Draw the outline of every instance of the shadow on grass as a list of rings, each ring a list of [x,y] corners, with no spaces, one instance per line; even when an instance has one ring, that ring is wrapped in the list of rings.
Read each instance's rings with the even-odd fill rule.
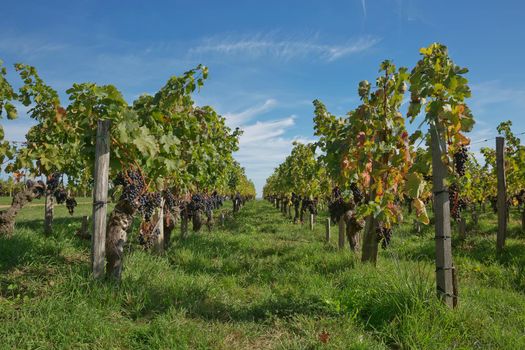
[[[469,236],[464,240],[453,239],[453,255],[473,260],[486,265],[489,265],[495,262],[507,267],[512,265],[525,266],[525,246],[520,242],[511,241],[507,240],[504,250],[500,253],[496,252],[496,241],[494,235],[488,236]],[[409,260],[423,260],[434,261],[435,257],[435,244],[433,239],[430,239],[426,242],[417,244],[410,247],[403,248],[402,255]]]
[[[295,293],[272,294],[271,296],[242,305],[237,304],[233,305],[216,297],[207,286],[198,285],[176,286],[156,285],[143,290],[145,294],[143,302],[138,309],[135,305],[123,305],[126,314],[133,320],[142,319],[151,319],[173,308],[184,311],[187,316],[210,321],[231,322],[229,321],[260,322],[277,317],[282,318],[292,317],[296,315],[334,316],[339,313],[317,295],[302,295]],[[136,280],[137,287],[144,288],[145,283]],[[129,284],[127,288],[135,288]]]
[[[0,237],[0,272],[5,273],[15,268],[40,262],[49,265],[54,265],[67,263],[66,259],[60,255],[60,249],[57,245],[50,241],[42,240],[36,240],[26,236],[16,235],[10,238]]]

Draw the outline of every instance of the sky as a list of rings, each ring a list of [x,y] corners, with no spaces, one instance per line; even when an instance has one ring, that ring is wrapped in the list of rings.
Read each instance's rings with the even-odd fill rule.
[[[209,67],[209,77],[201,91],[193,97],[198,105],[210,105],[227,118],[228,125],[244,129],[236,157],[254,182],[260,196],[266,179],[290,152],[293,140],[313,142],[313,99],[321,99],[332,113],[341,116],[358,106],[357,87],[360,80],[375,81],[381,61],[389,58],[397,65],[412,68],[419,58],[419,49],[436,41],[449,46],[449,53],[457,65],[469,67],[468,79],[474,95],[468,102],[477,123],[470,135],[474,153],[484,146],[493,146],[497,123],[511,119],[515,133],[525,132],[525,20],[525,1],[453,0],[429,1],[420,0],[262,1],[131,1],[52,1],[18,1],[4,2],[0,24],[0,58],[8,67],[10,81],[17,80],[11,64],[21,62],[35,66],[45,81],[60,92],[63,104],[67,104],[66,90],[75,82],[91,82],[115,85],[130,103],[143,93],[153,94],[173,75],[179,75],[201,63]],[[3,120],[6,140],[21,140],[33,122],[22,109],[21,117],[14,121]]]

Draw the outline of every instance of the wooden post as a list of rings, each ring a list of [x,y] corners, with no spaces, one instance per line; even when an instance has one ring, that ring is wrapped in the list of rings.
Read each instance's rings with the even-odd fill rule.
[[[419,221],[418,220],[414,220],[414,228],[416,232],[416,234],[420,234],[421,232],[421,225]]]
[[[522,211],[522,232],[525,232],[525,207]]]
[[[77,235],[79,238],[86,239],[91,239],[91,235],[89,232],[89,217],[87,216],[83,216],[82,219],[81,227],[78,232],[77,230]]]
[[[220,226],[223,227],[224,227],[225,221],[225,216],[223,212],[221,212],[220,217]]]
[[[342,215],[338,223],[339,232],[339,236],[338,245],[339,249],[343,249],[345,244],[345,226],[344,215]]]
[[[361,262],[369,262],[376,266],[379,247],[377,236],[377,230],[378,224],[377,220],[371,215],[366,218],[363,236],[362,251],[362,255]],[[372,198],[374,198],[376,194],[372,194]]]
[[[92,247],[91,258],[93,274],[94,278],[99,278],[104,275],[105,255],[106,233],[107,205],[108,181],[110,154],[109,134],[110,124],[110,120],[99,120],[97,124],[95,159],[94,184],[93,199],[93,222]]]
[[[181,214],[182,214],[181,221],[181,237],[182,239],[186,239],[188,235],[188,223],[189,219],[187,209],[187,204],[186,204],[184,209]]]
[[[52,224],[54,213],[54,201],[53,194],[46,190],[45,195],[45,214],[44,229],[44,233],[49,236],[52,232]]]
[[[159,254],[162,254],[164,251],[164,245],[165,247],[164,238],[164,206],[164,198],[163,200],[162,198],[158,217],[158,221],[156,225],[158,226],[159,233],[156,238],[154,244],[154,251]]]
[[[309,226],[311,231],[315,230],[314,229],[314,214],[310,214],[309,219]]]
[[[502,137],[496,137],[496,158],[497,180],[497,199],[498,221],[497,244],[497,252],[501,252],[505,245],[507,225],[507,216],[506,193],[505,157],[505,139]]]
[[[331,222],[329,221],[332,219],[328,218],[327,217],[326,222],[325,231],[326,229],[325,235],[325,239],[327,243],[330,242],[330,226]]]
[[[438,295],[448,307],[453,307],[453,299],[454,293],[453,289],[452,262],[451,232],[450,219],[450,208],[448,188],[445,185],[445,180],[447,176],[447,170],[442,160],[442,156],[447,152],[446,142],[443,141],[442,130],[438,130],[435,126],[431,126],[431,145],[432,155],[433,177],[434,208],[435,218],[435,237],[436,259],[436,286]]]

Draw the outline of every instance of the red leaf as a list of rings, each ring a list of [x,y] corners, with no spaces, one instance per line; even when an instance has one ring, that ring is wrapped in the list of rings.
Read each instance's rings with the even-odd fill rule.
[[[325,344],[329,341],[330,335],[329,333],[323,330],[319,335],[319,341]]]

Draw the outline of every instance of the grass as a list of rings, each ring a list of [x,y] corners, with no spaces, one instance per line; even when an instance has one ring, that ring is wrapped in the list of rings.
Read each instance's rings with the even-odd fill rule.
[[[184,241],[176,240],[164,256],[156,256],[140,249],[133,234],[128,247],[122,284],[118,285],[91,280],[89,272],[89,242],[79,240],[72,234],[80,225],[80,216],[90,214],[90,204],[80,205],[75,216],[70,217],[63,206],[57,207],[54,236],[46,239],[42,232],[43,207],[24,208],[20,215],[15,234],[11,239],[0,238],[0,349],[521,349],[525,348],[525,239],[519,227],[520,213],[514,213],[509,226],[513,237],[508,239],[505,252],[497,256],[495,250],[495,216],[490,213],[482,215],[479,228],[470,228],[466,241],[453,241],[455,262],[458,267],[461,299],[458,309],[448,311],[435,298],[432,227],[428,227],[419,235],[414,235],[409,224],[397,227],[391,248],[380,252],[378,267],[364,266],[352,252],[336,250],[336,227],[332,227],[332,243],[323,243],[325,215],[321,215],[313,233],[304,225],[293,225],[266,202],[255,201],[248,204],[239,215],[227,221],[226,227],[194,234]]]

